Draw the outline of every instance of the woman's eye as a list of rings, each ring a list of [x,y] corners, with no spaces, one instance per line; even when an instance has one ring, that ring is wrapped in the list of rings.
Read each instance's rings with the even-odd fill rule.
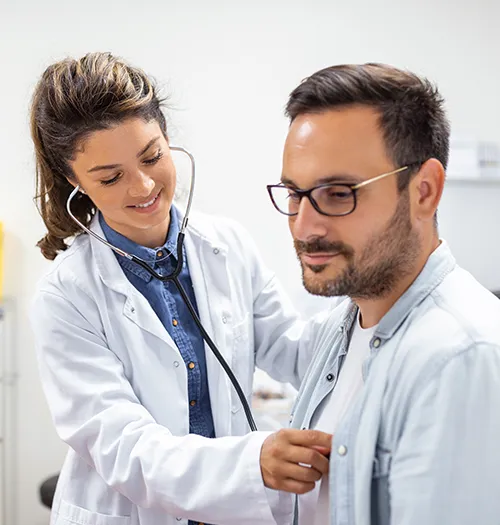
[[[121,175],[121,173],[118,173],[117,175],[110,179],[104,180],[101,181],[101,184],[106,186],[109,185],[110,185],[116,182],[120,179]]]
[[[163,152],[160,150],[159,150],[154,157],[147,159],[144,160],[143,163],[148,165],[152,165],[157,163],[163,156]]]

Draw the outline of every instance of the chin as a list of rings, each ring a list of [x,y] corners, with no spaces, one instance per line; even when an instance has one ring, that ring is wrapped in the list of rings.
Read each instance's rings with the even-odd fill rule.
[[[302,278],[304,287],[310,294],[318,296],[329,297],[336,296],[336,284],[339,278],[339,272],[328,271],[328,266],[323,265],[321,266],[313,266],[315,267],[307,266],[303,267],[303,271]]]

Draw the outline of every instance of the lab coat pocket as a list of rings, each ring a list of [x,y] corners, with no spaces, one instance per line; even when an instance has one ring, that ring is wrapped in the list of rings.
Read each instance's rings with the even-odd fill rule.
[[[246,396],[249,397],[251,393],[251,386],[253,374],[253,365],[254,361],[253,352],[249,347],[250,340],[249,335],[249,314],[247,313],[242,320],[233,325],[233,346],[231,358],[231,368]],[[242,409],[242,404],[234,388],[232,388],[232,403],[231,407],[233,414]]]
[[[392,459],[392,454],[389,450],[377,447],[374,461],[372,479],[371,502],[372,523],[390,523],[390,490],[389,483],[390,467]]]
[[[128,516],[107,515],[88,510],[77,506],[64,501],[61,501],[60,505],[54,510],[55,518],[52,523],[55,525],[131,525],[131,518]]]

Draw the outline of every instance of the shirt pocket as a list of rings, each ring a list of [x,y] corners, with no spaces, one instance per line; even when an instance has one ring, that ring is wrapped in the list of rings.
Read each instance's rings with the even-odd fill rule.
[[[390,523],[390,493],[389,480],[392,457],[392,452],[381,447],[377,447],[374,460],[372,477],[371,500],[371,505],[372,523]]]
[[[131,520],[130,516],[107,515],[85,509],[64,501],[61,501],[60,505],[54,511],[54,516],[53,525],[131,525]]]
[[[250,349],[250,329],[249,324],[250,314],[246,313],[243,318],[233,325],[233,346],[231,358],[231,368],[245,394],[248,399],[251,395],[251,391],[254,367],[254,362],[253,349]],[[233,386],[231,395],[232,399],[231,409],[233,414],[242,410],[242,404]]]

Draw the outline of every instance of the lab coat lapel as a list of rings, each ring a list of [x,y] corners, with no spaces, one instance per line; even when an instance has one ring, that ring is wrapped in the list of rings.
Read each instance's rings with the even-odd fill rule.
[[[180,353],[169,333],[165,328],[145,297],[129,282],[119,264],[113,251],[108,247],[99,241],[91,237],[91,244],[96,263],[97,268],[101,278],[105,285],[112,290],[124,296],[123,315],[142,329],[157,337],[164,342],[180,357]],[[98,220],[95,216],[91,225],[91,229],[100,236],[104,237],[103,233]]]
[[[211,241],[194,228],[188,228],[185,239],[185,243],[187,258],[201,321],[226,361],[231,365],[231,356],[232,344],[227,344],[227,339],[223,324],[218,319],[223,301],[229,297],[229,285],[226,265],[227,259],[227,248]],[[230,434],[231,422],[231,383],[209,346],[205,342],[205,349],[208,383],[216,436],[224,436]]]

